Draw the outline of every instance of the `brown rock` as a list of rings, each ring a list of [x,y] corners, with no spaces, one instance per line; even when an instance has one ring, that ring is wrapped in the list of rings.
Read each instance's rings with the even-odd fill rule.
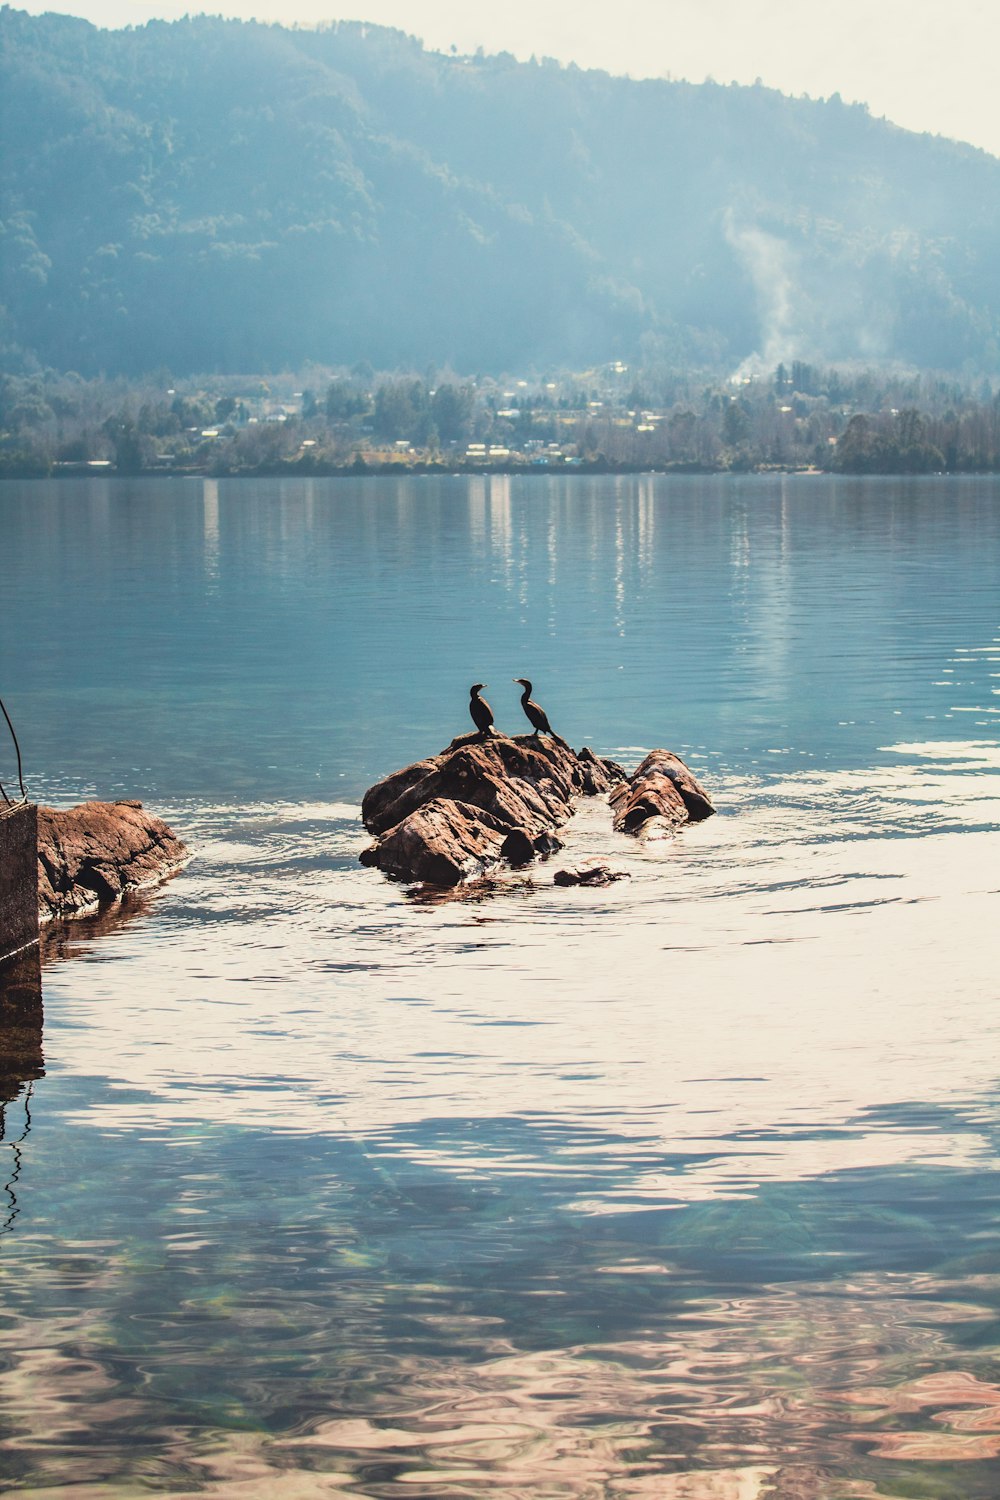
[[[585,783],[592,783],[595,792],[607,790],[621,772],[610,762],[602,762],[585,750],[580,757],[560,744],[529,735],[512,738],[495,733],[485,738],[477,735],[458,737],[440,754],[400,770],[369,789],[362,802],[362,818],[366,828],[376,834],[387,831],[415,809],[437,798],[469,801],[504,815],[502,809],[514,815],[507,796],[511,790],[534,809],[535,816],[565,818],[565,807],[575,793],[585,792]]]
[[[563,848],[562,842],[555,833],[545,830],[533,837],[524,829],[519,828],[511,831],[506,837],[501,847],[501,856],[508,863],[514,866],[522,866],[528,864],[536,857],[549,855]]]
[[[621,879],[630,879],[628,872],[612,870],[609,866],[601,864],[573,869],[562,869],[556,872],[553,878],[554,884],[564,887],[579,885],[604,887]]]
[[[187,849],[162,820],[144,810],[140,802],[126,801],[110,803],[90,802],[63,811],[40,806],[38,813],[39,920],[75,917],[120,899],[125,893],[155,884],[177,871],[187,859]]]
[[[617,763],[608,759],[600,759],[586,746],[581,749],[578,757],[582,779],[582,789],[585,795],[597,795],[610,791],[615,785],[626,780],[628,775],[627,771]]]
[[[715,810],[706,794],[684,763],[674,754],[661,748],[649,753],[627,782],[615,787],[610,796],[615,830],[635,834],[647,829],[653,819],[672,828],[689,821],[699,821],[712,815]]]
[[[533,735],[512,738],[498,733],[458,737],[439,755],[411,765],[383,780],[365,794],[361,812],[366,827],[378,837],[361,859],[400,879],[450,886],[477,877],[503,860],[521,866],[540,853],[550,853],[562,846],[554,832],[571,816],[575,797],[607,790],[623,772],[585,750],[579,756],[562,742]]]
[[[361,856],[362,861],[402,880],[448,887],[481,877],[501,862],[519,866],[562,847],[556,831],[571,817],[576,796],[610,793],[616,830],[637,833],[655,820],[671,827],[709,816],[715,809],[680,758],[664,750],[651,751],[630,781],[621,767],[584,749],[577,753],[559,739],[532,735],[510,737],[496,733],[459,737],[438,755],[413,764],[384,779],[365,794],[361,816],[376,840]],[[606,884],[622,875],[603,865],[588,869],[558,872],[558,884]]]
[[[470,804],[444,799],[437,799],[416,809],[359,856],[363,864],[376,866],[389,875],[399,879],[444,886],[452,886],[478,877],[502,860],[501,852],[508,830],[492,815]]]

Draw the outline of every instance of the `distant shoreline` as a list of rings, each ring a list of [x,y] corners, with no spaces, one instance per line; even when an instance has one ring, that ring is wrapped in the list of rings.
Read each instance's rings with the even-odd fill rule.
[[[996,466],[934,471],[915,471],[902,468],[876,472],[799,465],[717,466],[683,463],[656,465],[613,464],[582,460],[563,463],[436,464],[432,462],[331,465],[291,463],[265,465],[254,468],[214,469],[207,467],[164,468],[160,466],[138,470],[120,470],[113,466],[59,465],[47,470],[29,465],[0,472],[0,481],[102,479],[264,479],[268,478],[335,479],[501,476],[584,477],[656,475],[666,477],[741,477],[771,475],[805,475],[849,478],[984,477],[1000,473]]]

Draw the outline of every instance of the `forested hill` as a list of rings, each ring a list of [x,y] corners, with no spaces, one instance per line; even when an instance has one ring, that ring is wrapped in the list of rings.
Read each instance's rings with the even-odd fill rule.
[[[780,359],[902,361],[943,370],[995,371],[1000,350],[1000,160],[959,144],[904,132],[840,102],[791,99],[766,89],[631,80],[508,57],[443,57],[396,31],[350,23],[317,31],[199,18],[110,33],[56,14],[35,17],[7,8],[0,12],[4,361],[111,373],[261,370],[368,360],[379,367],[446,365],[468,373],[620,358],[726,368],[758,352],[770,366]]]

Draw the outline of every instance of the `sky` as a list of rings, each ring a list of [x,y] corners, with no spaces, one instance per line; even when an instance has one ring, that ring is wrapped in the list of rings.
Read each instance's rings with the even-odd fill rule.
[[[524,60],[533,54],[638,77],[665,77],[747,83],[757,80],[790,94],[826,97],[837,91],[847,101],[859,101],[903,127],[962,139],[1000,156],[1000,115],[996,60],[1000,53],[1000,0],[771,0],[572,0],[504,0],[502,6],[467,0],[207,0],[209,14],[307,24],[354,18],[399,27],[437,50],[509,52]],[[100,26],[140,25],[153,17],[172,19],[198,10],[197,0],[81,0],[65,5],[15,2],[15,7],[37,14],[52,10],[85,18]]]

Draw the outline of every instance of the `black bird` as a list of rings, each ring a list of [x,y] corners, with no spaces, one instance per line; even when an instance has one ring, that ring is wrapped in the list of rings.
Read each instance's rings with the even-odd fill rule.
[[[483,738],[488,735],[494,722],[494,716],[488,703],[478,695],[487,684],[478,683],[471,686],[469,709],[473,721]]]
[[[520,701],[523,710],[530,723],[536,736],[544,733],[549,735],[561,744],[565,745],[565,741],[552,730],[545,712],[538,703],[531,698],[532,684],[528,679],[513,679],[513,681],[521,685],[523,689]]]

